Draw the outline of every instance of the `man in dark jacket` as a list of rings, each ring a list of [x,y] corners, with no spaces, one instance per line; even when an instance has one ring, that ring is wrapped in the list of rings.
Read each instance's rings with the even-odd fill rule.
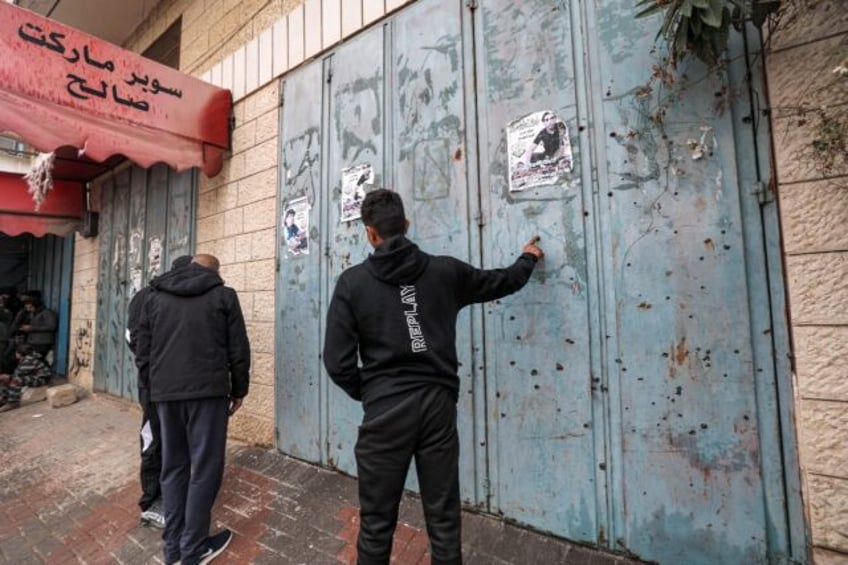
[[[224,284],[218,273],[219,261],[212,255],[198,254],[189,266],[166,273],[152,282],[153,290],[144,303],[138,335],[136,362],[141,377],[147,379],[151,400],[156,406],[160,422],[162,439],[162,465],[161,484],[166,524],[163,533],[165,562],[192,565],[209,562],[223,551],[233,537],[228,529],[210,537],[211,510],[221,484],[223,473],[228,419],[240,406],[248,391],[250,359],[250,350],[244,320],[236,292]]]
[[[521,289],[527,282],[537,262],[544,254],[533,238],[513,265],[505,269],[481,270],[451,257],[427,255],[404,236],[409,226],[399,194],[383,189],[369,193],[362,202],[361,213],[369,243],[376,249],[366,261],[345,271],[339,278],[328,311],[323,359],[331,379],[354,399],[363,402],[364,415],[355,449],[359,479],[360,529],[357,546],[359,565],[388,564],[402,491],[411,459],[415,457],[423,509],[430,539],[433,564],[461,564],[461,514],[458,474],[459,446],[456,425],[456,404],[459,386],[455,340],[457,313],[466,305],[500,298]]]
[[[19,331],[26,334],[26,343],[32,346],[33,350],[46,360],[49,352],[53,350],[58,322],[57,313],[45,307],[39,291],[30,291],[23,302],[29,317],[19,326]]]
[[[140,479],[142,494],[139,503],[141,510],[141,521],[143,525],[150,526],[161,529],[166,525],[162,508],[160,480],[161,468],[161,439],[159,419],[154,405],[150,400],[147,375],[139,373],[138,380],[139,403],[142,409],[142,424],[140,432]],[[132,299],[128,307],[127,338],[129,349],[134,355],[137,351],[138,333],[142,309],[153,288],[152,284],[139,290]],[[171,270],[187,267],[192,261],[192,255],[182,255],[173,260]]]

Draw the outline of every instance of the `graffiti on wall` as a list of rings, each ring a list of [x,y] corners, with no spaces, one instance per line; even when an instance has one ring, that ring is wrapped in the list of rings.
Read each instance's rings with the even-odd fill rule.
[[[76,377],[81,369],[90,367],[91,363],[92,320],[84,320],[76,329],[73,335],[72,345],[70,359],[70,365],[69,372]]]

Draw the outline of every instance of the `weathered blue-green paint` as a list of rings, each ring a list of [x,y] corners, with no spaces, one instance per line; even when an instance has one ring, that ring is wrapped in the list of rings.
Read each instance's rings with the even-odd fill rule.
[[[372,166],[376,185],[385,184],[384,153],[385,143],[384,132],[386,121],[384,61],[384,29],[378,27],[356,39],[357,48],[340,52],[327,63],[332,76],[328,85],[330,112],[332,116],[332,135],[327,138],[328,147],[326,175],[333,194],[327,199],[321,197],[327,220],[321,231],[330,243],[327,248],[326,277],[332,287],[343,270],[363,260],[367,246],[360,221],[341,222],[341,202],[342,170],[350,166],[367,164]],[[337,387],[327,385],[328,421],[326,436],[329,463],[352,474],[356,472],[353,450],[356,438],[356,431],[362,415],[360,404],[352,401]],[[362,57],[360,53],[368,53],[369,57]],[[320,312],[323,319],[324,305]]]
[[[326,427],[320,417],[327,414],[319,408],[325,384],[321,378],[320,341],[322,303],[321,298],[324,247],[327,243],[319,235],[322,210],[316,206],[311,209],[310,220],[309,255],[287,255],[282,220],[289,201],[304,197],[314,204],[320,193],[324,145],[322,114],[325,92],[324,70],[322,64],[312,64],[282,84],[281,134],[280,189],[278,214],[277,261],[278,271],[276,328],[281,340],[277,339],[277,446],[285,452],[310,461],[326,462],[326,447],[321,442],[322,432]]]
[[[278,421],[281,450],[355,474],[353,450],[361,409],[328,383],[319,362],[326,305],[338,275],[370,252],[359,222],[340,223],[340,170],[361,163],[373,164],[379,184],[404,195],[413,238],[428,252],[450,254],[488,268],[511,262],[531,235],[540,233],[547,256],[522,293],[464,312],[458,323],[462,497],[467,503],[556,535],[664,563],[782,563],[807,561],[791,412],[791,387],[775,211],[760,207],[754,188],[765,179],[766,130],[762,123],[752,130],[746,76],[760,73],[740,43],[731,44],[732,63],[723,77],[692,66],[694,86],[676,94],[661,120],[653,118],[666,91],[643,94],[652,66],[656,19],[635,20],[633,4],[624,0],[582,2],[483,0],[473,9],[456,0],[420,0],[288,78],[284,86],[282,199],[305,192],[313,199],[311,256],[288,259],[282,255],[278,291]],[[569,126],[575,169],[562,184],[508,192],[505,125],[530,112],[553,109]],[[691,140],[706,147],[698,159]]]
[[[154,277],[168,269],[174,257],[192,252],[194,245],[195,190],[197,175],[195,171],[176,172],[163,165],[156,165],[148,169],[133,166],[123,169],[100,185],[100,227],[94,381],[95,389],[126,398],[137,400],[137,373],[132,356],[126,344],[125,333],[128,305],[133,296]]]
[[[484,266],[494,267],[511,261],[524,242],[537,232],[548,255],[523,292],[485,307],[486,344],[487,420],[492,488],[492,509],[526,523],[581,541],[595,542],[604,536],[599,521],[597,481],[603,481],[604,454],[595,450],[597,434],[603,434],[601,367],[592,365],[589,297],[585,231],[592,228],[582,215],[592,194],[577,174],[567,184],[509,193],[507,184],[505,124],[534,111],[553,110],[567,123],[573,139],[577,131],[576,64],[572,43],[573,29],[565,2],[532,2],[516,5],[506,1],[480,3],[477,42],[478,95],[481,129],[480,176],[484,224],[482,239]],[[584,167],[581,145],[573,143],[575,172]]]
[[[764,114],[760,115],[762,103],[766,98],[758,32],[749,26],[742,35],[733,35],[732,51],[746,54],[730,62],[728,72],[731,83],[741,85],[750,77],[751,90],[744,104],[734,104],[731,109],[735,123],[749,123],[750,127],[733,128],[737,146],[747,148],[736,155],[738,170],[743,171],[740,194],[743,213],[761,216],[761,224],[749,221],[745,226],[746,264],[750,277],[764,286],[749,290],[751,319],[759,321],[751,335],[755,362],[758,420],[762,432],[759,439],[760,461],[763,479],[768,555],[772,563],[790,563],[803,561],[807,554],[811,537],[803,518],[804,514],[800,493],[800,475],[795,430],[794,394],[791,378],[789,329],[784,318],[786,310],[781,238],[776,200],[768,188],[771,138]],[[784,463],[782,467],[774,463],[782,459]]]

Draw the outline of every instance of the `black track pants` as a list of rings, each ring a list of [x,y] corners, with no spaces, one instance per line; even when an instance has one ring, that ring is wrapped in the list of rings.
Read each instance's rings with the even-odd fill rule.
[[[161,439],[159,418],[155,406],[146,398],[150,395],[145,391],[140,391],[140,399],[142,410],[142,426],[140,432],[141,455],[140,478],[142,493],[139,503],[142,511],[147,510],[150,506],[161,494],[160,484],[161,464]]]
[[[380,401],[366,410],[355,450],[359,477],[360,529],[358,540],[358,565],[383,565],[389,563],[394,532],[404,485],[411,459],[415,458],[423,508],[430,540],[433,564],[461,564],[461,514],[458,475],[459,442],[456,427],[456,403],[453,391],[435,385]]]

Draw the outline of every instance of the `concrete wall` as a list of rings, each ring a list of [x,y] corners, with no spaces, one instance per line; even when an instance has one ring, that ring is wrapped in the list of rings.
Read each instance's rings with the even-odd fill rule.
[[[835,168],[826,171],[815,159],[811,143],[816,136],[817,116],[803,110],[825,106],[848,113],[848,77],[839,78],[831,72],[848,56],[848,15],[841,0],[825,0],[818,3],[814,12],[778,28],[772,36],[767,61],[779,197],[796,369],[799,449],[816,563],[848,563],[848,169],[844,155]]]

